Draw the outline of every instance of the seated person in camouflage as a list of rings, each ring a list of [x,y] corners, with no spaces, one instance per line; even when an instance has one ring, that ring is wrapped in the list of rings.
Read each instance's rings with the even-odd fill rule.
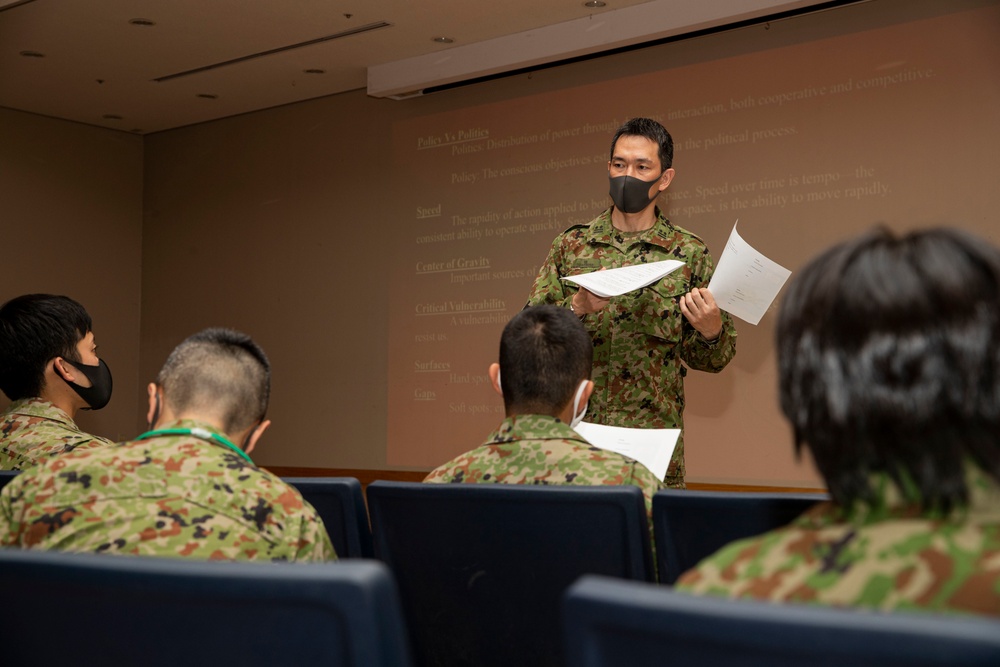
[[[67,297],[42,294],[31,294],[12,299],[0,307],[0,389],[13,402],[0,415],[0,470],[23,470],[56,454],[112,445],[112,441],[80,431],[73,419],[79,409],[102,409],[110,399],[112,387],[111,374],[105,362],[99,359],[90,316],[80,304]]]
[[[567,309],[549,305],[527,307],[511,319],[502,333],[498,364],[493,362],[488,371],[494,388],[504,399],[506,418],[480,447],[459,456],[431,472],[423,481],[433,483],[482,483],[580,485],[634,485],[642,490],[649,514],[653,494],[662,487],[660,480],[641,463],[617,453],[592,446],[572,429],[584,416],[593,385],[590,379],[593,350],[590,338],[579,319]]]
[[[219,560],[322,561],[336,559],[328,534],[316,512],[291,485],[253,463],[249,455],[270,422],[264,419],[269,399],[270,367],[265,354],[247,335],[224,329],[209,329],[188,338],[171,353],[155,382],[148,386],[150,430],[133,441],[112,447],[65,453],[18,475],[0,494],[0,546]]]
[[[882,230],[832,248],[802,270],[786,294],[776,327],[781,408],[792,425],[797,449],[808,448],[831,493],[832,503],[821,504],[784,528],[729,545],[680,577],[676,587],[691,592],[782,601],[890,609],[919,609],[1000,615],[1000,345],[1000,253],[985,242],[955,230],[929,230],[898,237]]]

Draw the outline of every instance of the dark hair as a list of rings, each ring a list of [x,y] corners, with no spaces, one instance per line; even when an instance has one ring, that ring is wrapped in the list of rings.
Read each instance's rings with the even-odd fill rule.
[[[215,413],[222,420],[225,433],[235,434],[263,420],[268,406],[270,386],[270,364],[263,350],[246,334],[223,328],[209,328],[189,337],[173,350],[157,377],[157,381],[175,412],[182,412],[192,409],[207,410]]]
[[[44,294],[30,294],[17,297],[0,306],[0,388],[12,401],[41,395],[47,363],[58,356],[70,361],[79,361],[77,346],[92,328],[91,318],[83,306],[69,297]]]
[[[550,305],[529,306],[512,318],[504,328],[500,342],[499,361],[501,373],[501,386],[508,414],[558,414],[572,398],[580,382],[590,377],[593,354],[593,346],[589,336],[578,318],[567,309]]]
[[[836,502],[849,509],[856,502],[873,503],[878,497],[873,476],[888,475],[909,503],[946,513],[969,502],[964,466],[972,462],[1000,481],[1000,252],[970,234],[948,229],[921,230],[898,238],[883,228],[828,250],[802,269],[786,293],[776,328],[781,408],[793,427],[797,452],[807,445]]]
[[[615,148],[618,141],[623,135],[644,137],[658,144],[658,154],[661,165],[661,169],[666,170],[672,166],[674,148],[672,138],[668,131],[657,121],[646,118],[632,118],[624,123],[616,132],[612,140],[609,159],[613,161]]]

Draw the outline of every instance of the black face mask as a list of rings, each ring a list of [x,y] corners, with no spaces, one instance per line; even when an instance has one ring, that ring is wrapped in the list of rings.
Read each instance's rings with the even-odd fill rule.
[[[631,176],[609,177],[610,185],[610,195],[616,208],[625,213],[631,214],[640,212],[656,199],[660,192],[650,198],[648,193],[650,189],[662,175],[648,182]]]
[[[107,405],[111,397],[113,383],[111,373],[107,365],[102,359],[97,365],[88,365],[77,362],[69,362],[91,382],[91,387],[84,387],[76,383],[64,379],[75,392],[82,397],[89,407],[83,409],[99,410]]]

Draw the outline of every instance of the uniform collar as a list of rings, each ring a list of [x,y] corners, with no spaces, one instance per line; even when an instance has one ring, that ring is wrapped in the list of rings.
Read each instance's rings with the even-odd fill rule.
[[[509,443],[524,440],[573,440],[585,445],[590,444],[568,425],[557,418],[545,415],[517,415],[505,419],[494,432],[490,434],[485,445]]]
[[[612,208],[607,209],[591,223],[587,236],[587,241],[601,244],[614,245],[627,239],[633,241],[639,241],[662,247],[669,250],[674,246],[676,229],[658,207],[655,207],[656,221],[653,227],[638,234],[623,232],[614,228],[611,217]],[[617,241],[616,237],[622,239]]]
[[[956,508],[947,516],[936,510],[925,511],[920,508],[919,499],[914,496],[915,489],[906,495],[885,473],[871,474],[870,483],[875,493],[874,503],[857,503],[851,508],[833,506],[835,511],[822,517],[821,521],[847,521],[856,525],[868,525],[891,519],[920,519],[950,521],[966,521],[983,514],[995,517],[1000,509],[1000,484],[970,460],[965,465],[965,481],[968,492],[968,504],[964,507]],[[802,518],[809,518],[809,513]]]
[[[78,431],[77,426],[71,417],[64,411],[51,402],[38,397],[22,399],[12,402],[7,410],[8,414],[17,414],[32,417],[41,418],[67,426]]]

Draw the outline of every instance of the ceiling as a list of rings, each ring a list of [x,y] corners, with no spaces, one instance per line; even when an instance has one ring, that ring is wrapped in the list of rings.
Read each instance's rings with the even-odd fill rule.
[[[584,0],[506,0],[488,3],[479,0],[99,0],[0,0],[0,106],[130,132],[144,134],[366,87],[370,68],[391,69],[394,62],[409,63],[411,71],[431,70],[444,59],[464,63],[477,47],[491,45],[518,67],[516,55],[522,44],[548,44],[548,50],[531,62],[558,60],[558,49],[543,31],[574,26],[574,35],[594,34],[597,24],[581,24],[581,20],[632,16],[632,23],[649,23],[652,9],[667,22],[687,10],[701,12],[710,7],[714,22],[745,19],[748,5],[754,5],[755,15],[816,3],[751,0],[607,0],[603,8],[586,7]],[[576,50],[565,46],[564,54],[591,52],[669,34],[662,30],[645,35],[617,36],[613,20],[598,33],[615,36]],[[671,32],[703,26],[700,17],[680,18]]]

